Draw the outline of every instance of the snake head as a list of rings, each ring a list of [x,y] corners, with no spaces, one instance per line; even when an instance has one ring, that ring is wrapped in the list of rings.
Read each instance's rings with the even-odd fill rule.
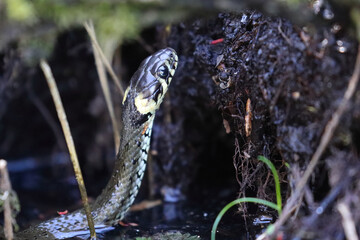
[[[133,98],[136,110],[143,115],[153,115],[156,110],[158,109],[171,82],[173,76],[177,67],[178,57],[174,49],[170,48],[166,48],[158,51],[144,60],[139,67],[133,76],[130,81],[130,85],[127,89],[123,100],[123,104],[129,98]]]

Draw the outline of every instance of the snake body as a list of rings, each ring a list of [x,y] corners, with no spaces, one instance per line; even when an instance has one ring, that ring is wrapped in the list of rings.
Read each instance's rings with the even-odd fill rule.
[[[170,48],[165,48],[155,53],[144,60],[131,79],[130,84],[125,93],[123,100],[123,110],[122,115],[123,127],[121,131],[121,142],[118,153],[116,157],[115,166],[110,180],[101,194],[92,206],[92,213],[96,229],[102,229],[108,226],[115,225],[119,220],[123,219],[126,213],[132,204],[139,190],[146,166],[154,117],[163,99],[177,67],[178,58],[176,52]],[[54,218],[19,233],[17,239],[63,239],[85,234],[88,232],[87,220],[83,208],[72,213]]]

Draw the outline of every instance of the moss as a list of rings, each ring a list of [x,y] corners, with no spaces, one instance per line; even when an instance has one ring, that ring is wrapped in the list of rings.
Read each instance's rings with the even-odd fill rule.
[[[53,41],[48,41],[50,33],[55,35],[49,38],[54,39],[58,32],[74,27],[81,26],[86,20],[93,20],[97,35],[100,44],[110,56],[115,47],[125,39],[132,39],[136,38],[141,29],[139,17],[142,11],[140,6],[146,6],[146,4],[139,5],[134,5],[123,3],[116,4],[107,2],[97,3],[86,1],[75,1],[71,2],[65,1],[58,1],[36,0],[32,1],[20,0],[7,0],[6,5],[8,22],[15,22],[19,25],[26,26],[25,30],[18,37],[20,41],[20,45],[24,46],[24,43],[31,43],[30,50],[35,46],[35,53],[29,53],[28,56],[46,56],[49,51],[52,47]],[[45,45],[47,49],[40,49]],[[37,50],[36,45],[41,47]],[[40,30],[45,28],[46,31]]]
[[[35,10],[33,5],[31,2],[24,0],[6,0],[6,4],[7,8],[6,9],[8,18],[12,20],[24,22],[29,23],[34,23],[36,20]]]
[[[86,2],[74,4],[67,4],[59,2],[56,3],[43,0],[34,1],[39,17],[53,21],[61,28],[67,28],[75,25],[79,25],[90,19],[94,21],[95,26],[98,26],[98,33],[100,39],[117,36],[120,40],[124,36],[132,38],[138,33],[139,27],[137,19],[138,12],[135,8],[125,4],[98,3]]]
[[[18,46],[22,54],[23,60],[28,64],[31,66],[36,65],[38,64],[38,60],[45,57],[50,55],[53,50],[56,40],[57,35],[57,31],[55,29],[47,31],[45,34],[41,34],[41,36],[34,36],[24,35],[19,41],[19,42]]]

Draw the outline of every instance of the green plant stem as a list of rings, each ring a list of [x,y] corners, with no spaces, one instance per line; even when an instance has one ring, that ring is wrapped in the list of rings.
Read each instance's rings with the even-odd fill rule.
[[[219,223],[224,214],[232,207],[237,204],[247,202],[251,202],[261,204],[267,206],[276,210],[279,211],[279,209],[278,205],[275,204],[266,200],[255,198],[247,197],[243,197],[245,198],[240,198],[233,201],[228,204],[221,210],[216,219],[213,225],[211,233],[211,240],[215,240],[216,230]]]
[[[282,210],[282,203],[280,186],[279,177],[276,169],[272,162],[265,157],[263,156],[258,156],[258,160],[262,161],[263,162],[269,167],[272,172],[274,178],[276,194],[278,210],[278,214],[280,217]]]

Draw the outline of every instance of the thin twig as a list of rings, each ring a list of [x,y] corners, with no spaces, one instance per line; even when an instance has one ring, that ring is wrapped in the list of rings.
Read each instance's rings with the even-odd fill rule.
[[[105,99],[110,116],[112,124],[114,136],[115,147],[115,151],[116,153],[120,145],[120,132],[118,124],[115,116],[114,109],[111,98],[111,95],[104,67],[104,61],[101,61],[101,49],[97,47],[96,46],[96,40],[94,28],[93,24],[91,22],[89,23],[85,23],[84,25],[91,39],[94,54],[95,62],[100,81],[101,86],[105,97]],[[95,36],[93,37],[90,36]]]
[[[55,105],[59,120],[61,124],[65,137],[66,142],[68,147],[70,156],[73,166],[75,174],[78,184],[85,212],[87,217],[88,225],[89,226],[91,239],[96,239],[96,234],[89,204],[87,194],[82,175],[75,148],[73,140],[65,111],[57,88],[56,83],[51,70],[48,64],[43,60],[41,60],[40,65],[45,76],[50,89],[51,94]]]
[[[360,47],[359,47],[356,61],[354,71],[351,77],[346,91],[342,100],[340,104],[327,124],[324,132],[321,138],[320,143],[313,156],[303,176],[297,185],[293,194],[287,203],[283,211],[283,213],[279,218],[275,224],[275,232],[289,217],[291,213],[290,209],[295,205],[303,191],[309,179],[320,159],[323,153],[332,137],[335,130],[341,118],[348,106],[349,102],[355,91],[359,80],[360,72]]]
[[[312,214],[309,218],[306,219],[305,226],[300,229],[296,235],[295,239],[302,239],[304,235],[308,232],[310,227],[313,227],[315,222],[335,200],[338,195],[343,192],[345,186],[347,186],[351,182],[352,178],[348,171],[345,171],[342,180],[335,186],[333,186],[329,194],[323,199],[321,203]]]
[[[153,54],[155,51],[140,35],[136,40],[141,44],[139,45],[143,45],[142,46],[149,54]]]
[[[282,21],[281,18],[278,26],[278,30],[279,32],[282,36],[287,42],[290,46],[292,46],[292,42],[291,41],[285,34],[282,30],[281,28],[282,24]]]
[[[351,240],[359,240],[359,238],[357,234],[356,228],[352,215],[348,206],[348,205],[343,202],[342,202],[337,205],[337,208],[340,213],[342,217],[342,223],[346,237],[346,239]]]
[[[53,132],[57,141],[58,144],[61,150],[66,151],[66,144],[62,136],[61,130],[55,120],[52,116],[49,111],[40,99],[34,94],[33,90],[30,85],[30,80],[26,85],[28,91],[28,95],[30,99],[35,106],[39,111],[44,118],[46,122],[49,126]]]
[[[14,237],[13,232],[12,221],[13,223],[10,201],[10,193],[12,190],[7,168],[7,162],[1,158],[0,163],[0,189],[4,192],[4,196],[7,192],[7,196],[4,200],[3,206],[4,216],[4,230],[5,238],[8,240],[13,240]]]
[[[91,22],[86,22],[85,21],[84,26],[88,33],[90,38],[91,38],[92,43],[98,51],[102,61],[113,80],[116,86],[117,86],[122,98],[124,95],[124,90],[121,84],[121,82],[114,72],[107,58],[106,57],[97,41],[96,35],[94,29],[92,22],[90,21]]]

